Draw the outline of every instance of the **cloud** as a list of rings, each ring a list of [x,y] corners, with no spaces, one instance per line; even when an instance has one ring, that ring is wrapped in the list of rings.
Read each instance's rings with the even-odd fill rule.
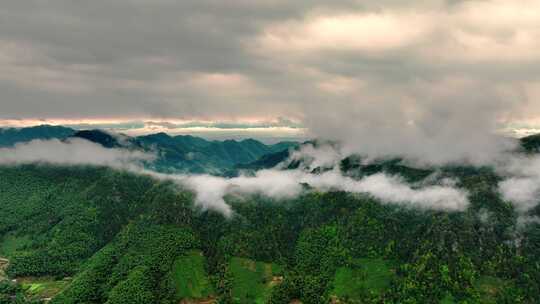
[[[328,143],[323,143],[316,146],[310,143],[301,146],[299,150],[292,151],[289,162],[300,162],[304,170],[312,170],[318,168],[333,168],[338,165],[339,161],[344,158],[341,154],[340,149]]]
[[[424,57],[452,62],[515,61],[519,62],[539,60],[540,56],[534,49],[540,47],[537,38],[540,34],[538,17],[536,13],[540,6],[536,0],[528,0],[515,3],[501,0],[489,1],[463,1],[451,7],[445,5],[419,6],[409,3],[408,8],[386,6],[376,11],[368,10],[352,12],[340,11],[334,13],[313,11],[305,15],[303,19],[294,19],[287,21],[281,21],[266,27],[257,39],[257,44],[261,52],[288,52],[292,55],[304,56],[319,52],[335,51],[340,52],[355,51],[379,58],[384,57],[386,52],[404,51],[420,60]]]
[[[16,144],[13,148],[0,148],[0,164],[6,165],[30,163],[44,163],[60,165],[89,165],[106,166],[123,169],[130,169],[134,170],[141,167],[142,162],[154,160],[155,156],[151,154],[138,151],[131,151],[123,149],[107,149],[99,145],[83,139],[70,139],[63,141],[54,139],[50,140],[35,140],[25,143]]]
[[[525,213],[535,207],[540,203],[540,156],[535,155],[533,156],[512,156],[505,164],[501,165],[498,169],[502,175],[506,177],[504,180],[499,183],[499,191],[504,199],[512,203],[520,213]]]
[[[261,194],[278,200],[289,199],[296,197],[305,191],[302,184],[306,184],[318,191],[326,191],[337,190],[369,195],[384,203],[401,205],[405,207],[424,209],[450,211],[464,211],[469,204],[466,192],[447,185],[435,185],[425,186],[419,189],[413,188],[398,177],[381,174],[376,174],[357,180],[344,176],[337,170],[328,171],[321,174],[313,174],[300,170],[285,170],[271,169],[256,172],[254,176],[241,176],[233,178],[227,178],[205,175],[167,175],[150,173],[158,178],[174,180],[180,184],[193,190],[196,194],[196,203],[206,209],[211,209],[219,211],[229,217],[232,213],[230,206],[226,203],[224,198],[231,194],[244,195]]]
[[[369,194],[385,203],[399,204],[405,206],[427,209],[454,211],[461,211],[465,209],[469,203],[466,192],[449,186],[441,185],[435,185],[417,189],[413,189],[397,176],[388,176],[384,174],[375,174],[361,179],[357,181],[349,177],[344,177],[339,172],[334,171],[325,173],[320,176],[309,176],[305,179],[308,183],[313,185],[318,188],[327,189],[334,188],[345,191],[355,193],[365,193]]]
[[[301,21],[291,21],[275,24],[265,29],[264,33],[259,37],[257,42],[263,52],[283,51],[296,53],[301,56],[311,52],[324,51],[364,51],[373,53],[406,47],[416,43],[430,30],[425,15],[417,14],[372,13],[366,13],[310,16]]]
[[[376,155],[398,155],[433,163],[460,162],[487,163],[509,148],[507,142],[493,134],[503,125],[540,116],[539,98],[540,32],[539,3],[535,0],[437,1],[353,0],[336,1],[306,0],[289,1],[277,0],[253,1],[233,0],[222,3],[213,0],[157,1],[126,0],[84,4],[63,0],[46,5],[33,1],[5,1],[0,4],[0,62],[1,118],[92,119],[218,121],[244,121],[254,118],[267,121],[286,116],[309,129],[309,136],[343,141],[350,151]],[[285,137],[299,130],[279,130]]]
[[[252,176],[241,176],[233,178],[227,178],[205,175],[169,175],[145,170],[142,163],[154,160],[155,155],[142,152],[122,149],[108,149],[83,139],[74,138],[65,141],[53,140],[35,140],[30,142],[17,144],[12,148],[0,148],[0,165],[12,165],[30,163],[45,163],[59,165],[85,165],[108,166],[113,168],[126,170],[139,174],[147,174],[160,179],[171,179],[196,192],[196,203],[206,209],[215,209],[230,217],[232,213],[231,208],[225,201],[225,196],[232,194],[260,194],[280,200],[296,197],[304,191],[304,183],[320,191],[340,190],[355,193],[366,193],[384,202],[417,208],[454,211],[464,210],[468,206],[467,193],[447,185],[430,185],[417,189],[413,188],[398,177],[377,174],[357,180],[344,176],[336,169],[319,174],[313,174],[308,171],[317,166],[335,166],[340,156],[328,145],[322,145],[319,150],[310,145],[300,151],[305,155],[295,154],[294,159],[308,160],[308,168],[293,170],[270,169],[258,171]]]

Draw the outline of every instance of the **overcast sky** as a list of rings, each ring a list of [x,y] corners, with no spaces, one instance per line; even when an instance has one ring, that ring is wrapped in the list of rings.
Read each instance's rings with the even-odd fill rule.
[[[11,123],[16,119],[83,122],[178,122],[173,128],[184,128],[183,122],[228,123],[276,128],[294,134],[305,128],[307,135],[340,139],[355,137],[374,146],[374,151],[385,150],[412,140],[435,147],[443,140],[470,137],[461,147],[471,148],[469,144],[488,133],[506,126],[522,130],[540,128],[540,0],[423,1],[387,0],[371,1],[353,0],[331,1],[303,0],[183,0],[29,1],[1,1],[0,6],[0,119]],[[373,137],[389,137],[390,143],[373,142]]]

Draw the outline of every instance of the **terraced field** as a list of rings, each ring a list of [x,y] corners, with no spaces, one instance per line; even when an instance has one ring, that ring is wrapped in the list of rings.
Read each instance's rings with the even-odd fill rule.
[[[17,280],[21,285],[24,290],[27,297],[32,300],[48,300],[52,298],[59,293],[66,287],[71,283],[70,279],[60,280],[56,280],[51,277],[41,277],[37,278],[21,278]]]

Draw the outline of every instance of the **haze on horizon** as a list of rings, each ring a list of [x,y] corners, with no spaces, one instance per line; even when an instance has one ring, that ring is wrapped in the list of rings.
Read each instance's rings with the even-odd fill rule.
[[[0,76],[1,104],[0,125],[20,126],[41,123],[55,123],[83,127],[100,127],[135,133],[161,131],[206,135],[303,138],[318,137],[343,141],[350,151],[381,155],[405,154],[414,158],[440,162],[468,159],[483,161],[507,146],[496,133],[501,130],[521,135],[540,131],[540,38],[540,2],[534,0],[512,1],[499,0],[373,1],[352,0],[334,1],[234,0],[225,2],[212,0],[158,1],[121,0],[84,3],[60,0],[52,2],[32,1],[9,1],[0,4]]]

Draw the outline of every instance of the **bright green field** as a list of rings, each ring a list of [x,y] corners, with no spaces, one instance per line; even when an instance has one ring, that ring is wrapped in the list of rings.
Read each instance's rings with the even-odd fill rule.
[[[259,304],[266,303],[270,294],[271,289],[274,284],[273,277],[279,275],[282,270],[278,265],[265,263],[242,258],[231,258],[230,267],[230,271],[233,277],[233,286],[232,291],[233,301],[236,303],[255,303]]]
[[[352,268],[344,267],[339,268],[336,272],[333,283],[333,294],[338,297],[341,298],[347,297],[353,299],[362,299],[367,294],[379,294],[389,287],[391,281],[394,275],[390,262],[380,259],[371,259],[366,258],[356,260],[356,266]]]
[[[214,294],[212,286],[208,279],[208,276],[205,270],[204,263],[205,265],[205,259],[201,251],[192,251],[187,254],[176,259],[171,274],[177,288],[177,295],[178,299],[204,299],[209,297]]]
[[[30,238],[27,236],[16,236],[12,234],[7,234],[7,235],[3,237],[0,241],[0,256],[4,256],[8,257],[15,253],[17,251],[21,250],[23,247],[31,242]]]
[[[26,278],[20,279],[21,286],[22,286],[28,296],[32,299],[44,299],[53,297],[69,285],[70,281],[66,280],[54,280],[53,278],[45,277],[39,278]]]

